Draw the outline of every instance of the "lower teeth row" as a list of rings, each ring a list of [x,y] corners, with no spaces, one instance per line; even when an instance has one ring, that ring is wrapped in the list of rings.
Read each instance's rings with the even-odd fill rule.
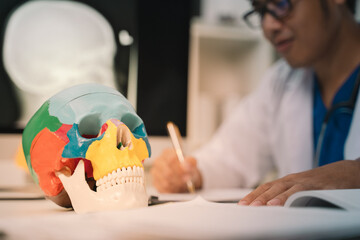
[[[129,183],[136,183],[143,184],[143,178],[141,177],[123,177],[121,178],[117,178],[102,184],[101,185],[97,187],[97,192],[102,191],[112,187],[115,186],[122,184]]]

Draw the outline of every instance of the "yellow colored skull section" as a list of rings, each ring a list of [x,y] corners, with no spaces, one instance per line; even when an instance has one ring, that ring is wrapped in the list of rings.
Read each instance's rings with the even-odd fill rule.
[[[92,164],[94,180],[97,180],[118,169],[132,167],[139,167],[143,168],[142,161],[150,156],[149,155],[146,144],[144,140],[135,138],[127,126],[121,122],[115,122],[111,120],[106,121],[107,128],[102,139],[94,141],[89,147],[86,153],[86,159],[90,160]]]

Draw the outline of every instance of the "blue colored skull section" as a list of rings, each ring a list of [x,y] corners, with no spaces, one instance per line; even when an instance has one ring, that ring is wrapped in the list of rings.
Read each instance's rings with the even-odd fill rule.
[[[151,156],[151,150],[144,124],[140,117],[136,113],[129,101],[119,92],[112,88],[97,84],[83,84],[65,90],[50,98],[50,105],[49,109],[50,115],[56,116],[63,124],[77,124],[81,135],[93,135],[98,133],[104,123],[105,124],[108,119],[117,119],[124,123],[130,130],[136,138],[142,138],[145,142],[148,148],[149,156]]]
[[[89,147],[94,141],[101,140],[103,136],[103,133],[101,136],[94,138],[85,138],[81,136],[78,128],[78,124],[73,124],[72,128],[67,132],[67,135],[69,139],[69,143],[65,145],[62,155],[63,158],[85,158],[86,154],[87,151]]]

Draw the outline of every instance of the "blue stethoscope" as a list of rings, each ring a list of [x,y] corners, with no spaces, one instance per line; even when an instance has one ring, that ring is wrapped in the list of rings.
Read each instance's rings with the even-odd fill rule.
[[[318,167],[322,148],[323,143],[325,134],[330,117],[336,112],[340,112],[342,113],[351,115],[353,113],[355,106],[357,98],[359,88],[360,84],[360,72],[359,70],[350,98],[346,101],[340,102],[335,105],[328,110],[325,116],[323,121],[318,139],[313,163],[313,168]]]

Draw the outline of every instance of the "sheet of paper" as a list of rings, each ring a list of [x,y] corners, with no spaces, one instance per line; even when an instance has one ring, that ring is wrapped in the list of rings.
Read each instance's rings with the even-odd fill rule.
[[[28,184],[26,185],[14,187],[0,187],[0,200],[28,200],[45,199],[45,194],[41,191],[40,187],[34,184]]]
[[[37,205],[32,209],[27,211],[26,215],[18,215],[24,210],[19,210],[17,216],[5,216],[0,213],[0,230],[5,237],[11,239],[99,239],[308,239],[346,238],[360,235],[360,211],[347,211],[304,208],[268,207],[250,207],[204,201],[200,196],[191,201],[165,204],[137,209],[119,211],[94,213],[80,215],[48,205],[48,209],[40,209],[46,203]],[[20,203],[13,203],[12,208],[22,208],[15,205]]]
[[[299,207],[312,206],[315,199],[320,199],[337,206],[343,209],[351,211],[355,210],[360,211],[360,189],[339,189],[335,190],[320,190],[306,191],[298,192],[294,194],[286,201],[285,206],[288,207]]]
[[[20,192],[6,191],[0,191],[0,200],[20,200],[25,199],[23,200],[28,200],[35,199],[33,200],[40,199],[45,199],[45,198],[44,194],[40,193],[35,193],[19,191]]]
[[[245,189],[235,188],[233,189],[215,189],[203,190],[199,191],[194,194],[186,193],[169,194],[159,193],[155,190],[153,189],[149,189],[148,192],[149,195],[157,196],[160,201],[187,201],[192,200],[199,196],[200,196],[204,199],[210,201],[218,202],[227,201],[234,201],[234,202],[238,201],[251,192],[252,189]]]

